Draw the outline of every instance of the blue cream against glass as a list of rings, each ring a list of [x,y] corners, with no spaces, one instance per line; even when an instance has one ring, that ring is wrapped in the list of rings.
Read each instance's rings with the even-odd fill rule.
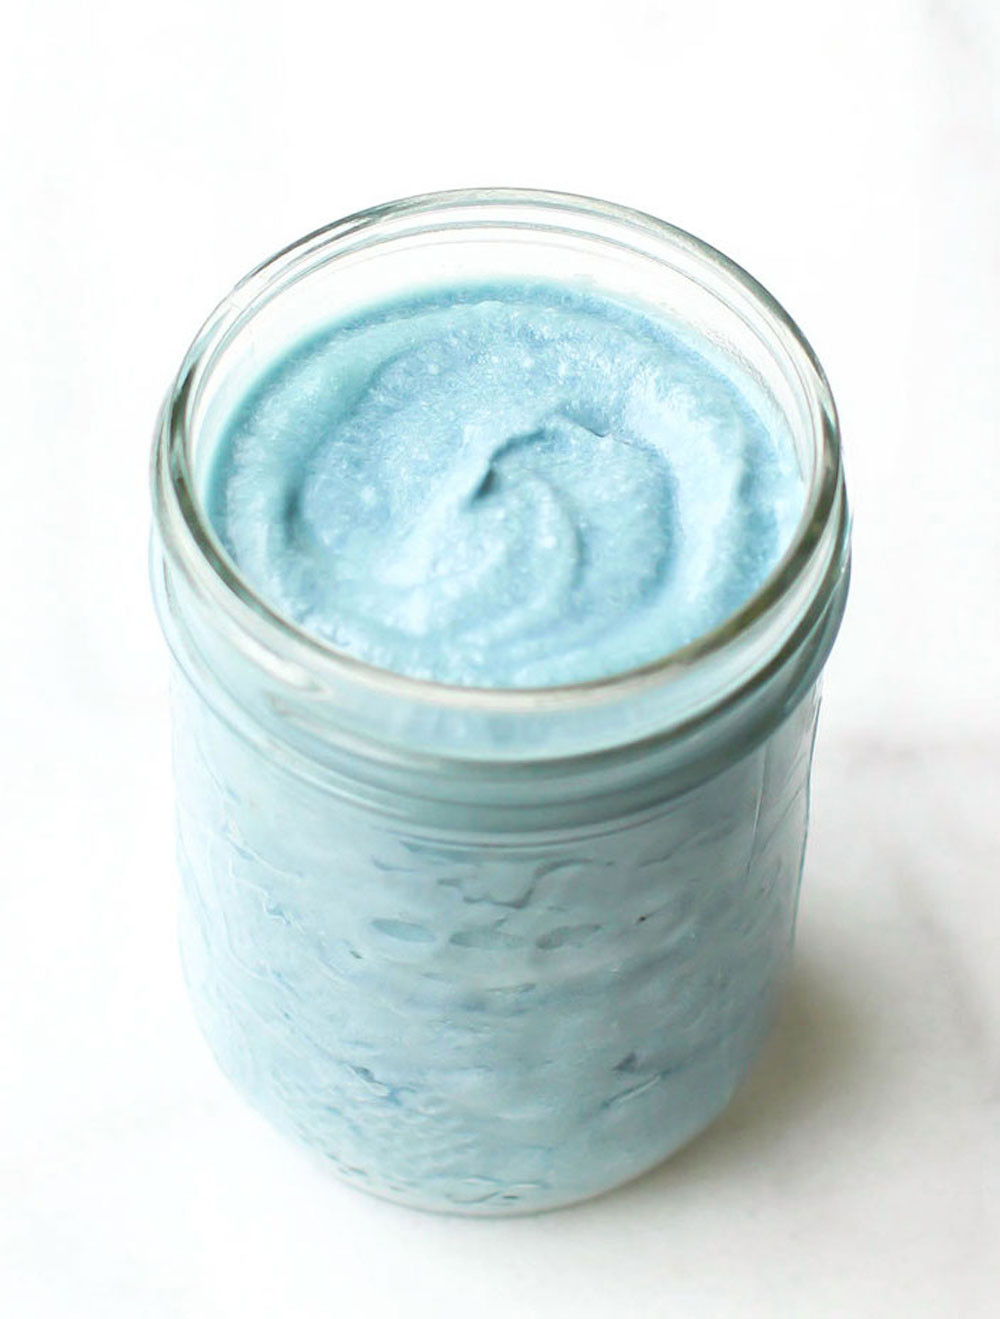
[[[808,763],[817,702],[812,686],[776,730],[696,786],[642,808],[595,807],[593,820],[497,829],[466,800],[424,822],[415,807],[396,821],[261,752],[182,681],[175,700],[185,968],[204,1030],[225,1070],[267,1115],[325,1153],[345,1177],[376,1192],[425,1207],[487,1213],[522,1212],[578,1200],[646,1170],[690,1137],[723,1107],[763,1038],[791,940],[805,831]],[[455,686],[535,688],[593,680],[651,663],[720,624],[759,587],[785,552],[804,507],[804,483],[789,434],[761,418],[746,387],[680,331],[648,310],[566,286],[494,284],[446,289],[366,310],[312,335],[266,368],[233,411],[215,452],[204,500],[220,540],[248,583],[278,614],[341,651],[384,669]]]

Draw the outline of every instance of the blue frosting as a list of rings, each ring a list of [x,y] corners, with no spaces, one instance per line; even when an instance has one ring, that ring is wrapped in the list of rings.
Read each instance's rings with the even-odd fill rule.
[[[803,507],[804,485],[788,432],[765,425],[744,387],[666,321],[645,310],[570,287],[514,283],[447,288],[377,307],[330,325],[274,363],[251,387],[223,431],[211,477],[207,501],[217,532],[246,579],[277,611],[337,648],[386,669],[459,685],[533,687],[594,679],[651,662],[720,624],[758,589],[787,547]]]

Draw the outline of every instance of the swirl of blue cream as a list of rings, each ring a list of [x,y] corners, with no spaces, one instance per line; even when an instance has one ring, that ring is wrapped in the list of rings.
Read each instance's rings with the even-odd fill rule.
[[[333,646],[380,667],[441,682],[486,687],[538,687],[598,678],[654,661],[720,624],[757,590],[790,543],[804,500],[804,484],[788,432],[764,422],[740,384],[657,315],[603,296],[540,283],[447,288],[376,308],[331,325],[278,360],[252,387],[228,424],[214,466],[208,506],[220,536],[245,578],[277,611]]]

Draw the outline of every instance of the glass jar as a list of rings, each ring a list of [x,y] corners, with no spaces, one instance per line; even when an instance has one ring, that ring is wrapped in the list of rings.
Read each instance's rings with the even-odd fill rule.
[[[821,670],[839,625],[848,585],[848,519],[834,406],[820,367],[795,325],[756,282],[713,249],[654,218],[591,199],[516,190],[483,190],[418,197],[353,215],[289,247],[243,280],[211,316],[186,357],[163,409],[154,454],[153,579],[159,614],[171,648],[183,963],[199,1021],[222,1068],[267,1117],[321,1151],[344,1177],[373,1192],[426,1208],[490,1215],[555,1207],[602,1191],[650,1168],[703,1128],[725,1105],[763,1041],[790,951],[806,831],[808,784]],[[759,591],[719,628],[653,664],[599,681],[536,690],[456,688],[375,669],[307,635],[257,597],[227,556],[206,517],[204,493],[218,433],[253,376],[285,347],[353,305],[459,278],[567,279],[658,308],[709,341],[762,413],[788,425],[807,486],[806,507],[789,550]]]

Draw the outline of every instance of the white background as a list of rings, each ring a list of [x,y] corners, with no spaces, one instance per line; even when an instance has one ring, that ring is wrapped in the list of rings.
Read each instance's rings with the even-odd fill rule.
[[[7,7],[0,50],[3,174],[0,297],[2,613],[0,787],[0,1313],[13,1319],[274,1316],[574,1316],[984,1316],[996,1309],[998,1226],[1000,763],[1000,385],[1000,9],[989,0],[747,0],[455,3],[73,3]],[[764,281],[804,327],[827,368],[840,406],[856,522],[854,591],[841,640],[828,669],[796,970],[782,1025],[757,1071],[717,1126],[664,1168],[616,1194],[562,1214],[497,1224],[432,1218],[379,1203],[342,1187],[248,1112],[216,1073],[188,1015],[176,962],[165,658],[146,587],[147,447],[161,394],[203,315],[244,271],[285,242],[346,212],[411,192],[496,182],[602,195],[661,215],[718,245]]]

